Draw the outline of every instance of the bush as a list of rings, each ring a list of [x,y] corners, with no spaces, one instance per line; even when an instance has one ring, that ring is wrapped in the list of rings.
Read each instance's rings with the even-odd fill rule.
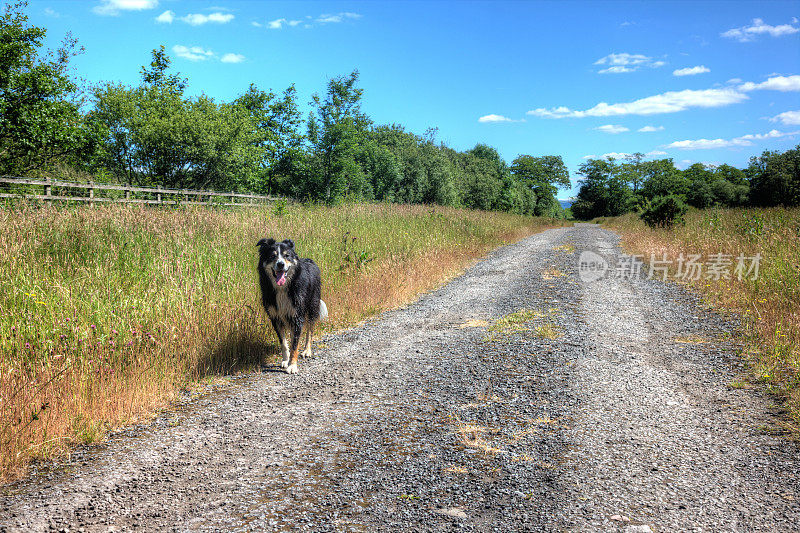
[[[667,228],[671,227],[676,223],[684,223],[684,216],[689,209],[681,197],[674,195],[668,195],[666,196],[658,196],[648,203],[640,214],[640,218],[649,226],[654,228],[657,227]]]

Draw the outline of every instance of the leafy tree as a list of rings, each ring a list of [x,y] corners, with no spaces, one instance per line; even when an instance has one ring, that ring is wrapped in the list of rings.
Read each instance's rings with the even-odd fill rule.
[[[0,21],[0,174],[24,173],[47,167],[58,160],[68,159],[91,144],[93,129],[87,126],[80,112],[82,102],[76,83],[69,77],[68,66],[70,58],[84,51],[69,34],[55,52],[40,56],[40,52],[46,32],[44,28],[29,25],[24,9],[28,6],[25,1],[6,5]]]
[[[764,151],[760,157],[753,157],[746,172],[750,180],[750,199],[754,205],[763,206],[773,206],[780,205],[793,206],[800,205],[800,145],[783,153],[772,151]]]
[[[617,173],[618,167],[613,160],[605,159],[591,159],[579,166],[579,174],[584,176],[576,201],[571,207],[575,217],[581,219],[589,219],[601,216],[617,216],[623,214],[631,209],[633,194],[625,178]]]
[[[561,209],[556,198],[558,187],[570,187],[569,171],[560,156],[546,156],[536,157],[528,155],[521,155],[513,160],[510,170],[515,178],[529,187],[536,199],[536,203],[533,213],[539,216],[555,216]]]
[[[639,216],[648,226],[653,227],[670,228],[675,224],[684,222],[684,216],[688,209],[682,198],[676,195],[668,195],[664,196],[658,196],[649,201],[645,208]]]
[[[181,78],[180,73],[168,74],[167,71],[172,61],[166,53],[164,45],[160,45],[159,48],[152,51],[152,60],[149,67],[141,66],[141,74],[143,82],[146,86],[163,89],[178,95],[182,95],[188,81],[186,78]]]
[[[94,93],[94,109],[90,114],[91,121],[103,132],[106,156],[104,165],[132,183],[153,183],[179,188],[253,189],[258,187],[258,152],[253,141],[256,134],[255,126],[246,108],[235,104],[216,104],[214,100],[204,95],[191,99],[183,98],[183,82],[180,76],[166,73],[169,60],[162,49],[153,50],[151,68],[142,67],[142,84],[135,88],[109,83],[96,87]]]
[[[323,97],[314,93],[311,103],[314,109],[308,116],[308,136],[313,157],[311,173],[306,194],[333,203],[346,197],[361,198],[368,188],[368,181],[356,160],[359,144],[365,136],[367,128],[371,123],[370,119],[361,112],[360,106],[363,90],[357,87],[359,72],[355,70],[348,76],[337,77],[329,80],[326,93]]]
[[[302,116],[298,108],[296,98],[296,90],[293,84],[285,90],[280,98],[275,93],[260,90],[252,83],[247,92],[235,100],[234,104],[246,109],[255,128],[252,143],[258,154],[257,183],[253,184],[252,190],[264,191],[270,193],[292,194],[296,179],[303,175],[305,158],[304,137],[299,128],[302,123]]]
[[[643,198],[651,200],[657,196],[663,196],[674,194],[685,196],[688,190],[689,183],[682,173],[674,166],[672,159],[662,159],[642,163],[644,174],[644,181],[640,193]]]

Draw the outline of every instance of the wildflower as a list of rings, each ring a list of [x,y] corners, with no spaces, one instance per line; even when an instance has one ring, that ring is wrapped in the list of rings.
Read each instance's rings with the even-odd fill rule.
[[[117,334],[118,333],[116,329],[112,329],[112,333],[115,334]]]
[[[93,330],[97,329],[95,328],[97,327],[93,324],[89,327]]]
[[[25,344],[25,348],[28,349],[29,349],[31,345],[29,344],[31,343],[27,342]]]

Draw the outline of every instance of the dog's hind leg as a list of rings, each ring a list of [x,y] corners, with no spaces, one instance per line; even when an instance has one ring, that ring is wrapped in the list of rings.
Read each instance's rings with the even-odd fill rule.
[[[312,322],[308,322],[305,331],[304,348],[301,354],[304,358],[310,357],[312,354],[312,346],[314,323]]]
[[[303,323],[302,319],[298,319],[291,327],[291,344],[289,364],[286,368],[287,373],[294,374],[298,372],[299,343],[303,327]]]

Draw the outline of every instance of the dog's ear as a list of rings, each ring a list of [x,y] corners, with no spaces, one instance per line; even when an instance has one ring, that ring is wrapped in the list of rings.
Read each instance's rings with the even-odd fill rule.
[[[262,238],[262,239],[258,241],[257,246],[261,247],[267,245],[265,246],[270,246],[274,245],[276,241],[275,240],[271,238],[267,239],[266,238]]]
[[[283,245],[284,243],[288,248],[293,249],[294,249],[294,244],[292,240],[288,239],[287,239],[283,241]]]

